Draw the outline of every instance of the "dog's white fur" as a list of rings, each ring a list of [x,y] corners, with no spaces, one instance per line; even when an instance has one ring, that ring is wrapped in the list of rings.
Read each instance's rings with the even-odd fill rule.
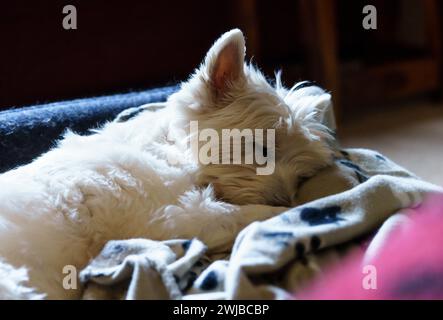
[[[68,132],[57,146],[31,163],[0,175],[0,297],[8,299],[55,298],[78,298],[81,290],[65,290],[62,286],[64,265],[75,265],[80,271],[108,240],[140,237],[152,239],[188,238],[197,237],[204,241],[212,251],[226,250],[240,229],[253,221],[266,219],[285,210],[285,206],[293,206],[299,178],[309,176],[332,161],[332,152],[325,141],[330,137],[321,122],[322,113],[330,105],[330,95],[315,87],[298,90],[287,90],[282,86],[278,76],[276,86],[271,86],[262,74],[252,66],[244,63],[245,47],[243,34],[237,28],[223,35],[211,48],[201,66],[181,88],[169,98],[164,108],[154,112],[147,111],[124,123],[111,122],[87,137]],[[276,166],[274,175],[256,176],[256,165],[204,165],[194,162],[172,164],[167,159],[172,155],[185,158],[187,151],[178,143],[171,143],[170,136],[185,140],[190,137],[176,137],[183,129],[189,130],[189,120],[198,120],[200,128],[240,128],[276,129]]]

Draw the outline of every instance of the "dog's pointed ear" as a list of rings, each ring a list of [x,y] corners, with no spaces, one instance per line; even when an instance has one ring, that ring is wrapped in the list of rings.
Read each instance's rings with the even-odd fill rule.
[[[245,48],[245,40],[242,32],[238,29],[234,29],[225,33],[216,41],[207,54],[205,60],[203,68],[205,68],[207,79],[212,87],[213,87],[217,96],[221,96],[225,95],[233,84],[244,79],[245,77],[244,70]]]

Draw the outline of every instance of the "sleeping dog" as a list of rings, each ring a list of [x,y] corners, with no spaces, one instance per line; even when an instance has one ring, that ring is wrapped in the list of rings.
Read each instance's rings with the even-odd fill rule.
[[[181,87],[179,91],[171,95],[163,107],[154,112],[143,112],[125,122],[109,122],[91,135],[83,136],[67,132],[57,146],[31,163],[0,175],[0,297],[6,299],[54,299],[79,298],[82,289],[66,290],[63,286],[63,267],[69,265],[81,269],[97,254],[107,241],[114,239],[143,238],[158,240],[199,237],[213,252],[227,250],[226,243],[232,242],[239,231],[249,223],[274,216],[298,203],[298,187],[300,182],[332,164],[334,151],[331,146],[334,139],[322,120],[331,104],[331,96],[318,87],[306,82],[299,83],[290,89],[282,86],[279,73],[272,85],[257,68],[245,62],[245,41],[241,31],[236,29],[223,34],[210,49],[200,66]],[[192,121],[198,123],[199,132],[208,128],[219,134],[225,129],[273,131],[273,141],[239,139],[236,145],[251,150],[261,149],[263,155],[273,155],[273,174],[256,174],[261,165],[258,161],[204,162],[196,158],[190,143],[193,137],[191,126]],[[231,151],[226,152],[224,148],[211,148],[212,157],[232,157]],[[198,147],[203,147],[205,141],[197,139]]]

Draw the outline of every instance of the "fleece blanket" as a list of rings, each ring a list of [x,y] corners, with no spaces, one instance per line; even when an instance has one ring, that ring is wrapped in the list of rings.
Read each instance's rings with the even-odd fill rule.
[[[422,180],[379,153],[371,150],[361,149],[338,150],[335,162],[339,171],[355,182],[350,189],[307,202],[265,221],[252,223],[239,233],[231,251],[224,254],[210,255],[204,243],[197,239],[173,239],[161,242],[144,239],[119,240],[108,243],[101,252],[80,274],[80,279],[85,286],[84,299],[284,299],[296,296],[298,291],[311,280],[321,273],[324,267],[338,261],[351,250],[366,250],[365,260],[369,261],[383,245],[383,240],[397,220],[399,210],[419,205],[429,193],[443,193],[442,188]],[[328,173],[315,179],[318,186],[330,183]],[[360,245],[369,235],[372,240],[366,247]]]

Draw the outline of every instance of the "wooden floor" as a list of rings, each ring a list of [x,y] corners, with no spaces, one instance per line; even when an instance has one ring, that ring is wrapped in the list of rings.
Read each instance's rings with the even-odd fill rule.
[[[424,179],[435,184],[443,185],[443,105],[425,101],[416,101],[393,106],[388,106],[370,111],[365,111],[361,116],[347,115],[339,133],[341,144],[345,147],[358,147],[369,148],[377,150]]]

